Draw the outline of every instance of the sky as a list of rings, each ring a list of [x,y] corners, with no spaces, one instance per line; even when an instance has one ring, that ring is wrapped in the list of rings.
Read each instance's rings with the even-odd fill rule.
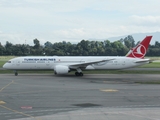
[[[0,41],[3,46],[7,41],[8,41],[14,44],[28,44],[32,45],[35,38],[37,38],[40,42],[41,45],[48,41],[52,43],[66,41],[66,42],[77,43],[84,39],[85,40],[100,40],[123,35],[127,35],[136,33],[140,33],[155,32],[160,31],[160,0],[0,0]]]

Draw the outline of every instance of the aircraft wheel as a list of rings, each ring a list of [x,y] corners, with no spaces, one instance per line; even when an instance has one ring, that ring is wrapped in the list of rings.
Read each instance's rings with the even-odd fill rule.
[[[15,76],[18,76],[18,72],[15,72]]]
[[[74,73],[76,74],[74,75],[79,76],[79,73],[77,72]]]
[[[83,76],[83,73],[81,72],[80,71],[79,76]]]
[[[83,76],[83,73],[81,71],[80,73],[76,72],[75,71],[75,75],[78,76]]]

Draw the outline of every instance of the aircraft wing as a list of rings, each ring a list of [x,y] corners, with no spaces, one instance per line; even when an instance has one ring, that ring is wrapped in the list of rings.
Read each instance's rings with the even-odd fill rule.
[[[113,58],[111,59],[101,60],[88,62],[81,63],[70,65],[69,68],[74,69],[81,68],[85,68],[89,65],[96,64],[96,63],[105,62],[109,61],[114,60]]]

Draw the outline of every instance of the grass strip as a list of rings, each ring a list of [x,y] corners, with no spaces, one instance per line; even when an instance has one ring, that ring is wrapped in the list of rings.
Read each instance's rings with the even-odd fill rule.
[[[147,64],[137,67],[140,68],[160,68],[160,62],[153,62],[151,63]]]
[[[134,83],[143,84],[160,84],[160,81],[143,81],[145,82],[139,81],[141,82],[136,82]]]
[[[160,71],[152,71],[148,70],[150,71],[135,70],[95,70],[93,71],[83,71],[84,74],[160,74]],[[54,74],[54,71],[52,70],[27,70],[23,71],[21,70],[17,72],[20,73],[28,73],[35,74],[33,73],[45,74],[49,73]],[[9,73],[14,74],[14,71],[12,70],[0,70],[0,74],[7,74]],[[68,74],[74,74],[74,71],[73,71]]]

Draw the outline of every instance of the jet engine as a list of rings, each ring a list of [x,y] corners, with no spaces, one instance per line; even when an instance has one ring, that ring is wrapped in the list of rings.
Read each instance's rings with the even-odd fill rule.
[[[70,68],[69,70],[68,66],[58,65],[56,65],[54,69],[55,74],[66,74],[70,72]]]

